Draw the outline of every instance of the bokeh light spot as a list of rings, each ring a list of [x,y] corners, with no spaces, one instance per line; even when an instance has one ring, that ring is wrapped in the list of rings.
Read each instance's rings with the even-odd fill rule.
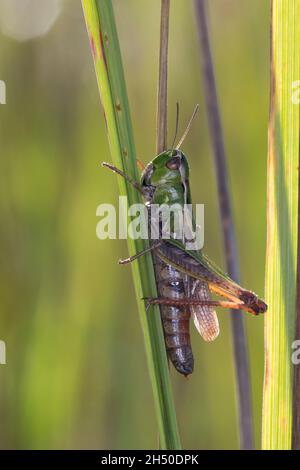
[[[62,5],[62,0],[0,0],[0,29],[3,34],[19,41],[26,41],[47,34],[57,19],[61,11]]]

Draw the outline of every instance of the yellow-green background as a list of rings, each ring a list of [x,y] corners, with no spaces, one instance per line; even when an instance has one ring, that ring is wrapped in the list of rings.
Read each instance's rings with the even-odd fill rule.
[[[65,0],[61,14],[48,35],[26,42],[18,42],[0,33],[0,79],[6,81],[8,104],[0,106],[0,339],[5,340],[7,348],[7,365],[0,366],[0,448],[156,448],[157,431],[150,383],[148,377],[142,336],[135,301],[130,268],[117,266],[118,258],[127,254],[125,241],[107,240],[101,241],[96,238],[96,206],[104,202],[118,203],[117,177],[101,168],[100,161],[110,160],[105,128],[80,1]],[[264,289],[267,125],[269,68],[269,0],[213,0],[209,4],[212,42],[226,145],[243,284],[261,295]],[[200,103],[199,115],[183,148],[190,160],[193,201],[205,204],[205,250],[220,265],[223,261],[216,186],[202,90],[201,74],[192,0],[171,0],[169,90],[169,141],[173,136],[176,100],[181,104],[181,131],[195,104]],[[214,343],[205,344],[193,328],[192,339],[195,358],[195,372],[188,381],[171,371],[182,441],[185,448],[237,448],[234,374],[228,312],[220,310],[221,334]],[[138,155],[145,163],[155,155],[155,111],[160,2],[145,0],[114,0],[115,9],[128,88]],[[250,355],[256,444],[260,444],[260,430],[263,370],[263,319],[247,316],[246,321]]]

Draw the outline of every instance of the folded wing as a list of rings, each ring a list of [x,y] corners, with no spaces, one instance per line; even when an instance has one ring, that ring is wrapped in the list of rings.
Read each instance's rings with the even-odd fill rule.
[[[206,341],[213,341],[219,334],[219,324],[217,315],[213,307],[207,306],[190,306],[191,315],[192,315],[194,323],[198,331],[202,337]],[[211,300],[211,298],[207,283],[200,280],[193,280],[190,287],[190,294],[193,299],[204,300]]]

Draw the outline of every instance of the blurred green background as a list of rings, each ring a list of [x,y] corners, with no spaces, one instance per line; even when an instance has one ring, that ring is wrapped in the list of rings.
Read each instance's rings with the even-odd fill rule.
[[[7,12],[7,0],[0,0],[0,77],[7,85],[7,104],[0,106],[1,167],[0,176],[0,312],[0,338],[7,343],[7,365],[0,366],[0,448],[157,448],[157,431],[150,382],[148,377],[143,342],[129,267],[117,266],[117,259],[127,255],[126,242],[110,240],[101,241],[96,238],[96,208],[101,202],[118,203],[117,178],[100,167],[100,161],[111,161],[80,0],[48,1],[26,1],[29,31],[51,19],[45,4],[58,4],[57,19],[46,34],[29,39],[21,34],[26,20],[19,6],[24,0],[13,0]],[[210,26],[229,167],[243,285],[263,295],[264,289],[267,127],[269,66],[269,0],[211,0],[209,4]],[[182,130],[195,104],[200,103],[200,112],[183,149],[190,158],[193,201],[205,204],[205,251],[217,262],[223,265],[222,247],[215,179],[202,90],[201,74],[192,0],[173,0],[171,8],[169,85],[169,140],[172,139],[175,123],[175,102],[180,101]],[[195,372],[188,381],[171,371],[182,441],[185,448],[225,449],[238,447],[234,373],[228,311],[220,311],[221,333],[215,343],[205,344],[193,328],[192,339],[195,358]],[[160,0],[114,0],[138,154],[145,163],[155,155],[155,116]],[[245,315],[250,354],[256,446],[260,444],[263,366],[263,319]]]

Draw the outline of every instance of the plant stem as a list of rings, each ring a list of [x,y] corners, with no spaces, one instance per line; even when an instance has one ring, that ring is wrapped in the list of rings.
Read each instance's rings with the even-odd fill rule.
[[[139,179],[136,162],[136,155],[122,63],[119,44],[111,0],[82,0],[82,4],[95,65],[95,69],[102,105],[104,110],[111,153],[113,164],[136,181]],[[147,254],[131,263],[137,300],[144,338],[148,366],[154,397],[161,447],[170,450],[180,449],[180,441],[177,426],[163,333],[159,311],[157,307],[146,312],[143,298],[157,296],[156,286],[151,254]],[[140,194],[129,182],[119,176],[118,181],[121,194],[127,196],[129,205],[141,202]],[[128,247],[130,256],[149,248],[149,244],[143,239],[133,240],[128,236]],[[126,213],[127,223],[129,220]]]
[[[292,450],[300,450],[300,364],[294,364],[293,389],[293,411],[292,434]],[[295,340],[299,341],[300,337],[300,185],[298,188],[298,229],[297,252],[297,283],[296,290],[297,288],[296,301],[296,319],[295,336]],[[298,169],[298,182],[299,180],[300,164],[300,160],[299,158]]]
[[[227,270],[231,278],[239,283],[239,274],[237,249],[230,198],[230,193],[228,183],[227,161],[222,130],[213,65],[205,7],[205,0],[195,0],[195,8],[199,42],[202,54],[202,58],[203,80],[209,126],[214,153],[214,157],[218,188],[219,202],[223,236],[224,249],[226,257]],[[242,314],[238,315],[234,312],[231,316],[232,333],[237,384],[238,389],[240,443],[242,449],[253,449],[253,437],[252,414],[249,369],[244,323]]]
[[[265,369],[263,410],[262,449],[283,450],[291,449],[292,439],[292,402],[293,383],[292,344],[295,338],[296,275],[297,261],[298,217],[298,176],[299,154],[299,92],[295,100],[294,91],[300,76],[300,0],[273,0],[271,18],[271,81],[268,156],[267,244],[266,269],[266,299],[270,307],[265,317]]]
[[[167,87],[168,77],[168,49],[169,27],[169,22],[170,0],[161,0],[161,14],[160,37],[159,73],[158,86],[157,115],[157,140],[156,149],[158,154],[167,149],[167,95],[168,91]]]

